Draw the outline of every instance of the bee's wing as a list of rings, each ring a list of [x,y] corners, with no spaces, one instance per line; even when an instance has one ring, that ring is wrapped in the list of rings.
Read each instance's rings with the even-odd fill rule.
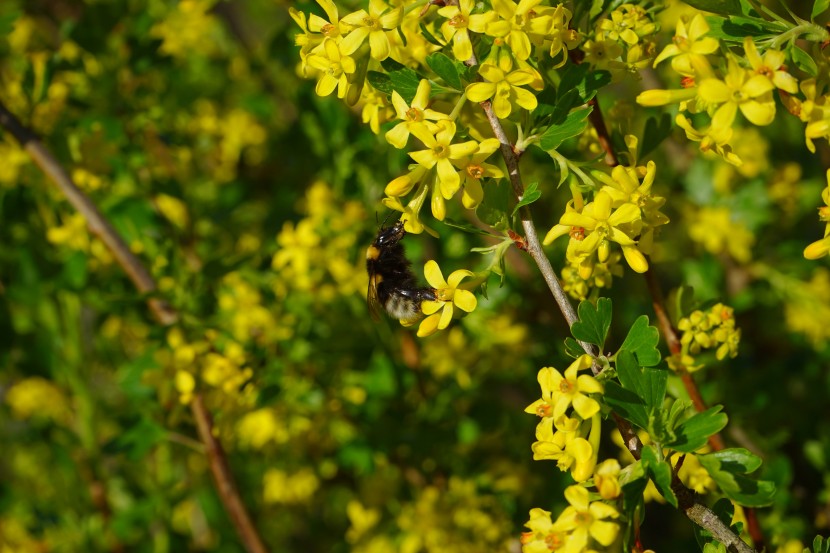
[[[370,275],[367,296],[367,303],[372,320],[379,321],[382,306],[378,296],[377,285],[375,275]]]

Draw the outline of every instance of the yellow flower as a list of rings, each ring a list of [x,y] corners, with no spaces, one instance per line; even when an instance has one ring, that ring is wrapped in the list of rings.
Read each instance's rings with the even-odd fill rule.
[[[412,102],[409,106],[396,90],[392,92],[392,103],[397,116],[402,122],[386,133],[385,137],[388,142],[395,147],[401,149],[405,147],[411,132],[417,127],[423,127],[430,133],[435,133],[438,129],[435,123],[430,122],[448,118],[447,115],[428,108],[431,86],[428,80],[422,79],[419,84]]]
[[[534,460],[556,460],[558,468],[562,471],[570,471],[573,478],[578,482],[584,481],[591,477],[595,468],[597,452],[590,441],[580,436],[576,428],[579,424],[578,419],[566,419],[566,424],[574,429],[569,431],[560,429],[553,431],[553,426],[540,423],[536,429],[536,441],[531,446]],[[592,419],[592,425],[596,422]],[[596,418],[598,423],[598,414]]]
[[[672,58],[672,68],[681,75],[693,76],[697,73],[708,73],[709,66],[704,55],[714,53],[719,47],[719,42],[714,38],[705,36],[710,30],[702,14],[696,14],[687,27],[683,20],[678,20],[675,35],[673,39],[673,44],[668,45],[657,57],[654,62],[655,67],[661,62],[666,59]]]
[[[539,508],[530,509],[529,516],[529,521],[524,525],[531,531],[522,533],[520,540],[522,547],[522,553],[550,553],[550,551],[557,551],[565,545],[567,538],[567,534],[562,531],[557,531],[553,530],[553,523],[551,519],[551,513]]]
[[[608,459],[597,465],[594,475],[594,485],[603,499],[609,500],[617,498],[621,492],[621,486],[618,478],[621,470],[619,462],[615,459]]]
[[[619,517],[619,513],[614,507],[600,501],[589,501],[589,491],[580,485],[571,485],[565,491],[565,497],[570,505],[562,512],[553,525],[554,530],[567,531],[569,535],[568,551],[582,551],[587,548],[590,537],[606,548],[613,543],[619,532],[619,525],[606,519],[615,519]]]
[[[543,0],[522,0],[517,4],[509,0],[493,0],[492,5],[500,19],[486,24],[486,35],[504,39],[518,60],[527,60],[531,52],[531,41],[540,44],[547,32],[551,22],[549,16],[538,14],[534,9]]]
[[[592,375],[577,375],[578,371],[591,367],[592,360],[590,356],[586,354],[575,360],[565,371],[564,376],[552,367],[542,368],[538,373],[537,378],[542,391],[542,397],[534,402],[524,410],[528,413],[534,413],[541,417],[557,419],[563,415],[572,404],[577,414],[585,420],[590,418],[599,411],[599,403],[585,394],[604,392],[602,386]]]
[[[752,257],[751,248],[755,240],[752,233],[741,223],[733,220],[733,214],[728,207],[703,207],[691,219],[688,234],[691,239],[699,243],[709,252],[716,255],[726,251],[736,260],[742,263],[748,262]]]
[[[576,247],[577,254],[583,258],[590,256],[593,252],[598,252],[598,258],[600,262],[606,262],[610,254],[610,242],[617,242],[622,248],[623,254],[630,267],[637,272],[642,273],[648,269],[648,263],[641,251],[637,249],[636,242],[620,228],[641,220],[641,213],[639,207],[631,203],[626,203],[618,207],[612,213],[612,197],[606,192],[601,190],[595,197],[594,201],[585,206],[581,213],[574,210],[568,210],[560,219],[559,224],[574,227],[578,227],[588,231],[584,238]]]
[[[344,37],[341,46],[343,53],[349,55],[356,51],[363,43],[367,37],[369,38],[371,57],[376,60],[381,61],[387,58],[390,52],[390,43],[385,31],[393,30],[401,23],[403,15],[402,6],[391,10],[383,0],[369,0],[369,11],[359,10],[343,17],[340,22],[352,28],[348,34]]]
[[[344,98],[348,90],[348,75],[356,71],[356,64],[352,58],[342,53],[333,39],[326,39],[322,44],[322,48],[314,51],[307,58],[308,65],[320,71],[319,79],[316,86],[315,91],[319,96],[328,96],[337,88],[338,98]]]
[[[763,126],[771,123],[775,115],[775,105],[772,93],[774,86],[769,78],[760,74],[753,74],[739,65],[736,59],[730,56],[728,63],[727,73],[722,80],[712,77],[703,79],[700,83],[698,90],[698,95],[701,100],[710,104],[719,105],[712,118],[712,127],[718,129],[724,129],[731,126],[733,122],[738,109],[751,122],[756,125]]]
[[[733,130],[731,126],[722,126],[711,125],[704,130],[700,131],[696,130],[692,125],[691,120],[686,117],[682,114],[678,113],[675,119],[676,124],[684,130],[688,139],[696,142],[700,142],[700,151],[705,152],[712,151],[721,156],[724,160],[733,165],[738,166],[742,165],[742,160],[733,152],[731,147],[728,143],[732,136]]]
[[[509,116],[515,105],[530,111],[536,108],[538,102],[534,94],[520,86],[529,84],[538,88],[539,83],[538,74],[531,68],[522,68],[511,71],[513,64],[509,57],[501,57],[498,65],[488,62],[483,63],[479,69],[479,73],[486,82],[472,83],[466,89],[468,99],[475,102],[482,102],[491,99],[495,113],[499,118],[505,118]]]
[[[451,144],[456,132],[456,126],[454,122],[447,120],[442,120],[436,126],[437,132],[433,133],[423,126],[413,126],[411,131],[428,149],[408,153],[410,157],[426,169],[436,168],[438,184],[444,198],[451,198],[460,186],[460,177],[451,161],[460,161],[478,151],[478,143],[473,140],[456,144]],[[438,216],[433,209],[437,219],[442,220],[444,216]]]
[[[819,208],[819,220],[826,223],[825,229],[823,238],[808,245],[805,249],[803,254],[806,259],[813,260],[821,258],[830,253],[830,169],[827,172],[827,186],[822,192],[822,198],[825,205]]]
[[[63,391],[52,382],[40,377],[30,377],[22,380],[14,384],[7,392],[5,400],[15,418],[26,420],[40,417],[50,419],[57,423],[68,423],[71,416],[71,411],[69,403]]]
[[[480,182],[482,178],[503,178],[503,172],[497,166],[483,162],[500,147],[499,139],[491,138],[481,142],[476,152],[462,159],[452,160],[453,165],[458,168],[460,186],[463,190],[462,197],[462,203],[466,209],[475,209],[483,199],[484,193]],[[442,193],[445,199],[450,199],[457,190],[442,186]]]
[[[361,115],[363,123],[368,123],[371,129],[374,134],[379,134],[381,124],[391,120],[395,115],[395,111],[393,107],[387,99],[386,95],[376,90],[370,86],[365,86],[362,91],[361,99],[362,103]]]
[[[453,54],[458,61],[467,61],[473,54],[472,44],[470,38],[469,31],[477,33],[484,33],[485,25],[495,17],[495,12],[490,11],[486,13],[472,15],[471,11],[475,8],[475,0],[460,0],[457,5],[446,6],[439,9],[437,13],[448,20],[441,25],[441,33],[446,41],[452,40],[452,48]]]
[[[470,270],[457,270],[450,274],[449,279],[445,281],[439,266],[433,259],[425,264],[424,274],[427,281],[436,291],[436,300],[423,301],[422,311],[428,316],[421,322],[417,334],[420,337],[428,336],[439,330],[445,329],[449,324],[456,308],[469,313],[476,309],[477,303],[475,295],[468,290],[459,288],[461,282],[464,278],[474,276]]]
[[[785,53],[778,50],[768,49],[764,54],[763,58],[759,55],[755,44],[751,36],[746,36],[743,43],[746,57],[755,73],[769,79],[773,86],[789,93],[794,94],[798,92],[798,82],[796,78],[783,69],[785,61]]]

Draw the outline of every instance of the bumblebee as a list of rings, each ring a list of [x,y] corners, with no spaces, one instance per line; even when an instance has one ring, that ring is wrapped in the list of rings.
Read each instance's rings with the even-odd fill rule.
[[[412,272],[401,241],[406,233],[403,222],[399,221],[389,227],[382,227],[366,252],[366,264],[369,281],[367,297],[368,307],[373,319],[378,320],[382,308],[392,317],[401,320],[415,320],[421,312],[420,304],[423,300],[436,300],[435,289],[427,287],[418,287],[416,278]]]

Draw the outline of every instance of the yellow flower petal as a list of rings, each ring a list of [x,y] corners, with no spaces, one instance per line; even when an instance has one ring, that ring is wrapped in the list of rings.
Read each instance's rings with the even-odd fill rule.
[[[468,290],[458,289],[454,292],[453,301],[455,305],[464,311],[471,312],[477,307],[477,300],[474,294]]]

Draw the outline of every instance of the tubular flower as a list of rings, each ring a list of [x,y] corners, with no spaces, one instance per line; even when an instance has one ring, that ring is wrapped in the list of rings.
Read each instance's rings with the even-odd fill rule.
[[[806,259],[814,260],[826,256],[830,251],[830,169],[827,172],[827,186],[822,192],[821,198],[826,204],[818,209],[820,221],[827,223],[825,229],[823,238],[810,244],[805,249],[803,254]]]
[[[585,481],[592,476],[596,463],[596,452],[590,441],[580,436],[578,432],[559,430],[553,432],[552,426],[540,424],[536,427],[536,434],[537,441],[532,444],[533,460],[556,460],[558,468],[563,472],[570,471],[573,478],[579,482]]]
[[[598,465],[595,470],[594,477],[594,484],[603,499],[609,500],[617,498],[621,492],[621,486],[619,480],[619,476],[621,469],[619,462],[615,459],[607,459]]]
[[[576,247],[577,254],[582,257],[590,256],[593,252],[598,252],[599,262],[606,262],[610,254],[609,240],[618,243],[622,248],[624,257],[633,270],[642,274],[647,270],[648,264],[643,254],[637,249],[636,242],[619,227],[641,221],[640,209],[632,203],[625,203],[612,212],[612,198],[607,192],[600,191],[592,202],[585,206],[581,213],[574,211],[567,211],[560,219],[559,224],[582,228],[587,232],[585,237]]]
[[[586,354],[575,360],[565,371],[564,376],[552,367],[541,368],[537,376],[542,392],[542,397],[534,402],[524,410],[528,413],[534,413],[541,417],[549,417],[556,419],[565,414],[568,407],[573,406],[578,415],[584,419],[588,419],[599,411],[599,403],[585,394],[591,393],[603,393],[603,387],[593,376],[587,375],[577,376],[578,371],[586,369],[591,366],[591,357]]]
[[[385,31],[394,30],[401,23],[403,16],[402,6],[391,10],[383,0],[369,0],[369,11],[359,10],[342,18],[341,23],[351,28],[350,32],[344,37],[341,45],[344,53],[350,54],[356,51],[363,43],[368,36],[369,39],[371,57],[376,60],[381,61],[387,58],[390,52],[390,43]]]
[[[613,507],[600,501],[589,501],[589,491],[580,485],[571,485],[565,491],[565,497],[570,505],[562,512],[553,525],[554,530],[569,532],[568,551],[582,551],[588,547],[589,538],[593,538],[600,544],[607,547],[613,543],[619,532],[619,525],[606,519],[615,519],[619,517],[618,511]]]
[[[512,70],[512,60],[508,57],[502,57],[497,65],[486,61],[480,66],[479,73],[486,82],[472,83],[466,89],[468,99],[475,102],[481,102],[491,99],[495,113],[500,118],[508,117],[516,105],[529,111],[535,109],[538,103],[536,97],[529,91],[520,87],[529,84],[539,89],[540,81],[535,71],[530,68]]]
[[[392,92],[392,103],[398,119],[403,120],[385,134],[385,138],[390,144],[399,149],[404,148],[413,129],[420,126],[425,128],[429,132],[434,134],[437,130],[437,125],[432,122],[447,118],[445,114],[427,108],[431,90],[431,86],[428,80],[422,79],[419,83],[415,96],[409,106],[396,90]]]
[[[482,178],[501,178],[504,174],[498,167],[484,162],[489,156],[499,148],[499,139],[492,138],[484,140],[480,143],[477,151],[463,159],[451,161],[458,170],[460,186],[463,190],[462,197],[462,203],[466,209],[475,209],[483,199],[484,193],[480,182]],[[442,186],[442,193],[445,199],[450,199],[458,191]]]
[[[430,187],[426,182],[421,182],[419,187],[406,206],[404,206],[399,197],[393,196],[387,197],[382,200],[383,205],[389,208],[402,213],[400,219],[404,224],[404,230],[409,233],[414,234],[419,234],[425,231],[434,237],[438,236],[436,232],[423,224],[419,217],[423,205],[429,192]]]
[[[531,51],[531,42],[541,44],[551,24],[550,16],[540,15],[534,10],[543,0],[522,0],[517,4],[509,0],[493,0],[492,5],[499,17],[497,21],[487,23],[485,31],[487,35],[504,39],[517,59],[524,61],[529,58]]]
[[[348,88],[348,75],[355,72],[356,66],[353,58],[343,54],[333,39],[326,39],[322,45],[322,49],[318,49],[307,56],[307,64],[321,72],[315,90],[319,96],[328,96],[336,89],[339,98],[345,98]]]
[[[751,122],[756,125],[762,126],[770,124],[774,118],[775,112],[775,103],[771,92],[774,88],[772,81],[766,76],[759,74],[753,74],[739,65],[736,59],[729,57],[727,73],[723,80],[712,78],[703,79],[700,83],[698,91],[699,98],[706,103],[719,106],[712,117],[712,129],[724,129],[731,127],[738,109]]]
[[[654,61],[655,68],[660,62],[670,58],[673,70],[683,75],[690,76],[697,74],[709,72],[709,65],[704,55],[714,53],[719,47],[719,42],[714,38],[705,36],[710,29],[705,19],[701,14],[696,14],[688,26],[682,20],[678,20],[673,43],[667,46],[657,57]]]
[[[452,50],[456,60],[465,61],[472,57],[473,53],[469,32],[484,33],[486,24],[492,20],[496,14],[492,11],[482,14],[471,15],[471,12],[475,6],[474,0],[460,0],[458,4],[443,7],[438,10],[438,14],[448,19],[441,26],[442,35],[446,41],[452,40]]]
[[[422,310],[428,316],[421,322],[417,334],[420,337],[428,336],[439,330],[446,328],[449,324],[456,308],[466,312],[472,312],[477,306],[476,296],[468,290],[459,288],[461,282],[464,278],[474,276],[470,270],[457,270],[450,274],[449,278],[445,281],[439,266],[433,259],[425,264],[424,274],[428,283],[436,290],[436,300],[427,300],[422,303]]]
[[[478,150],[479,144],[473,140],[456,144],[451,144],[456,132],[456,126],[454,122],[447,120],[442,120],[436,126],[436,131],[433,135],[425,126],[412,126],[412,132],[428,149],[409,153],[410,157],[420,165],[428,169],[436,168],[438,181],[443,197],[450,199],[460,186],[460,177],[453,165],[452,161],[462,162],[465,158],[472,155]],[[433,209],[434,214],[440,221],[444,218]]]
[[[746,56],[755,74],[766,77],[774,87],[789,93],[794,94],[798,92],[798,80],[784,69],[785,53],[781,51],[770,49],[766,51],[762,58],[758,53],[757,49],[751,36],[747,36],[744,40],[743,45]]]

